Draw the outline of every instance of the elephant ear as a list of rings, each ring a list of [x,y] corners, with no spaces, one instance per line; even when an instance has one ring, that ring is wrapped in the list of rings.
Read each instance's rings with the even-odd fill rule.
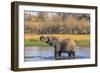
[[[57,37],[51,36],[51,39],[57,41],[58,40]]]
[[[57,37],[51,37],[52,39],[52,43],[53,45],[57,45],[59,42]]]
[[[65,40],[69,41],[72,39],[68,38]]]
[[[49,36],[45,37],[49,40],[47,41],[51,41],[53,39]]]

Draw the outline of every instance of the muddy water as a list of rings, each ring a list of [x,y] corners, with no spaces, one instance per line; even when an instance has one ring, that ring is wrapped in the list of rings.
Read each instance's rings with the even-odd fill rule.
[[[42,61],[51,60],[55,60],[55,55],[54,48],[52,47],[25,47],[24,58],[25,63],[26,62],[31,61]],[[88,47],[77,47],[76,55],[75,59],[83,59],[90,58],[90,48]],[[61,58],[61,60],[65,60],[68,59],[68,54],[66,53],[62,53]]]

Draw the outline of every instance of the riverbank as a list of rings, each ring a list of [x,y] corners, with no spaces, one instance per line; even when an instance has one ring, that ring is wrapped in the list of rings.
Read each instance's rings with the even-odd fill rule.
[[[44,47],[49,46],[47,43],[36,40],[25,40],[25,41],[24,45],[27,46],[35,46]],[[76,41],[77,46],[88,47],[90,45],[88,40],[80,40]]]
[[[50,34],[48,35],[44,35],[47,36],[54,36],[59,38],[63,37],[61,38],[70,38],[74,40],[76,42],[77,46],[88,47],[90,45],[89,36],[90,35],[73,35],[69,34],[71,35],[67,34]],[[25,38],[24,43],[25,46],[35,46],[44,47],[49,46],[47,43],[43,42],[42,43],[39,39],[41,35],[33,34],[25,34]]]

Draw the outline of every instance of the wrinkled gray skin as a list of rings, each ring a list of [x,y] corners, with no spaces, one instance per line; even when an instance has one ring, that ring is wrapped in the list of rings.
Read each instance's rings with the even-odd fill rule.
[[[47,43],[51,46],[54,46],[55,50],[55,59],[60,59],[61,57],[62,52],[65,52],[66,53],[67,51],[69,58],[75,58],[76,44],[72,39],[67,39],[69,38],[65,39],[60,39],[55,37],[47,36],[42,36],[41,35],[40,40]]]

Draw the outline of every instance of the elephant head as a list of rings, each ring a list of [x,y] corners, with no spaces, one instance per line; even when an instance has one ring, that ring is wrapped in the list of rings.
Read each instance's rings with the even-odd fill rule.
[[[57,39],[57,38],[50,36],[40,36],[40,40],[47,43],[51,46],[55,46],[56,45],[58,40]]]

